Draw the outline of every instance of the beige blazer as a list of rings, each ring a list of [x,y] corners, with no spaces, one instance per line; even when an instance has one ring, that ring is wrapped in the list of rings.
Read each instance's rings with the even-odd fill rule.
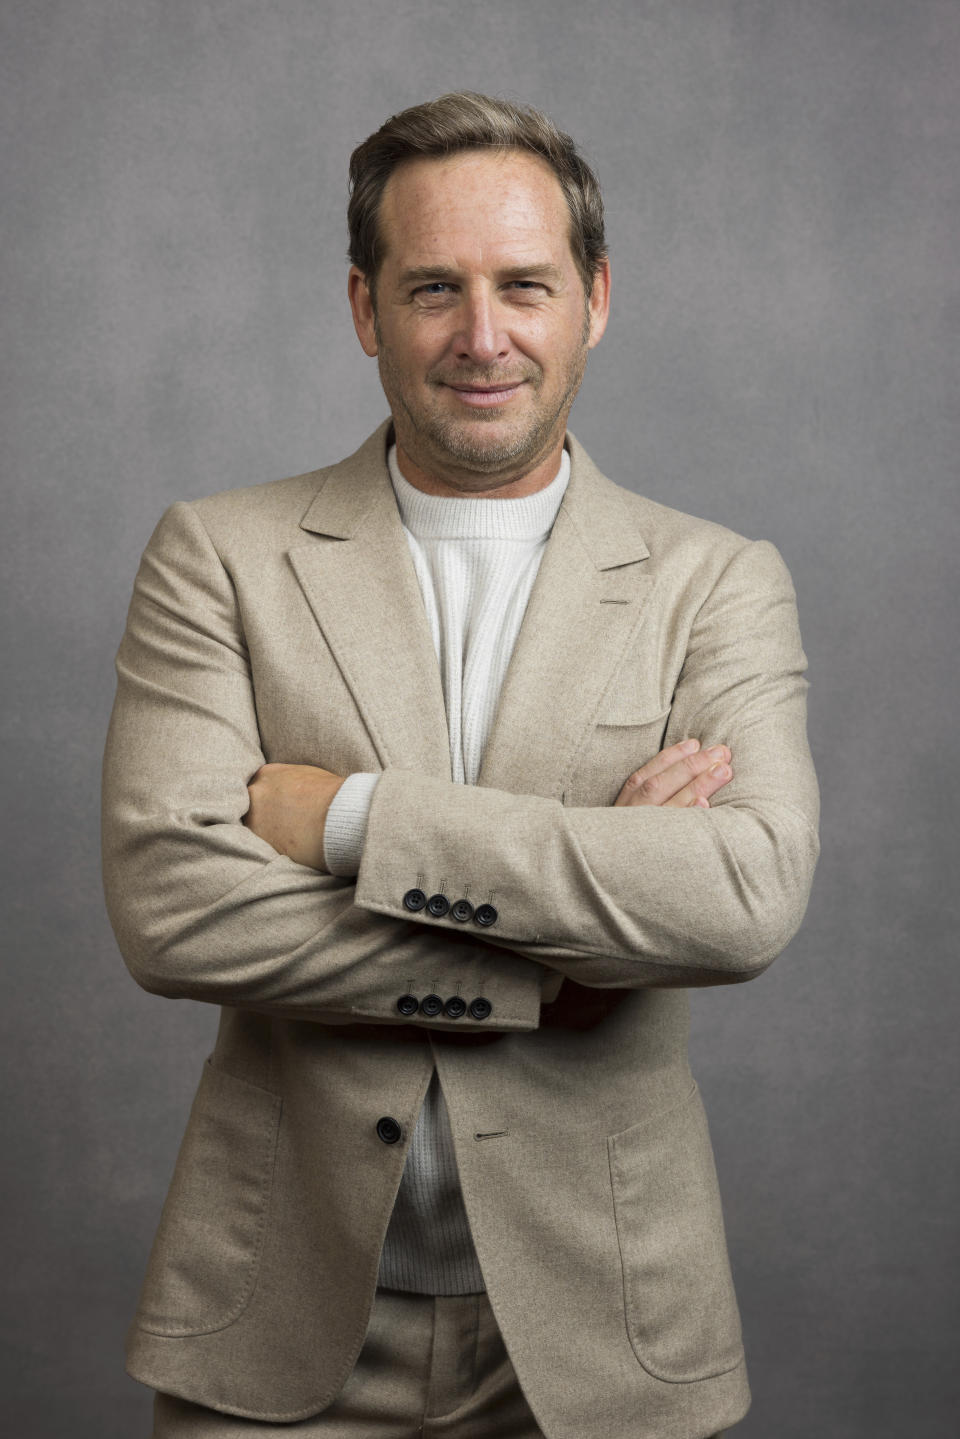
[[[413,1126],[435,1065],[449,1110],[467,1211],[494,1312],[530,1404],[549,1439],[694,1439],[735,1422],[749,1404],[740,1333],[705,1116],[686,1061],[687,987],[751,979],[779,953],[801,922],[816,855],[817,794],[805,734],[805,670],[790,580],[776,550],[638,497],[605,479],[571,438],[572,473],[523,622],[477,788],[453,784],[438,664],[385,465],[386,425],[352,457],[326,470],[171,508],[144,553],[117,665],[119,686],[104,766],[104,863],[108,907],[126,963],[147,991],[222,1005],[217,1048],[205,1064],[129,1340],[129,1372],[144,1383],[235,1414],[279,1421],[320,1412],[346,1382],[365,1333],[384,1236]],[[249,779],[264,760],[317,764],[340,773],[381,770],[356,884],[296,865],[242,826]],[[627,773],[685,734],[732,746],[737,774],[708,811],[610,807]],[[439,1016],[405,1012],[428,994],[445,1000]]]

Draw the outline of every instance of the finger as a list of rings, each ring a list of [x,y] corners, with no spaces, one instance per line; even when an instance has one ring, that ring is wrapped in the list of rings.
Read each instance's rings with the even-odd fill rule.
[[[695,742],[688,741],[666,750],[628,777],[615,802],[616,805],[663,805],[718,763],[728,764],[732,756],[727,745],[717,745],[705,750],[684,751],[685,746]],[[680,750],[679,757],[673,752]]]
[[[731,765],[723,762],[717,762],[666,801],[664,807],[709,807],[709,800],[733,778]]]
[[[699,739],[690,737],[676,743],[664,749],[638,769],[635,773],[642,779],[652,778],[666,770],[676,763],[680,762],[685,758],[697,754],[701,748]]]

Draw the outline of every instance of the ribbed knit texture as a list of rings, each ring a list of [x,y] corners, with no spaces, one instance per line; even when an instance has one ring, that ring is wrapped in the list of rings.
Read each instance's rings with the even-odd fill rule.
[[[405,481],[390,450],[390,471],[440,665],[450,742],[452,778],[459,783],[476,784],[501,688],[545,546],[569,478],[569,459],[565,451],[559,473],[550,485],[530,496],[503,500],[439,497],[423,493]]]
[[[333,875],[344,878],[354,878],[359,870],[368,815],[373,793],[379,776],[375,773],[356,772],[346,778],[328,809],[324,833],[324,860],[327,870]]]
[[[564,451],[559,472],[550,485],[530,496],[504,500],[432,496],[422,492],[403,479],[392,447],[387,458],[391,477],[421,591],[439,663],[448,724],[453,780],[476,785],[502,686],[543,552],[569,479],[569,457]],[[435,1073],[415,1128],[381,1260],[379,1282],[384,1287],[431,1294],[454,1295],[483,1291],[484,1285],[462,1198],[449,1119]],[[325,860],[331,872],[349,877],[359,869],[366,819],[376,775],[350,775],[330,807],[325,835]]]

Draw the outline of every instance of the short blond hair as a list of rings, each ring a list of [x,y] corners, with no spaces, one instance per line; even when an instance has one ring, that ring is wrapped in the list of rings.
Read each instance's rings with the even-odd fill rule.
[[[591,293],[596,272],[607,255],[602,197],[597,179],[567,134],[559,130],[545,114],[534,108],[472,92],[455,92],[409,108],[390,118],[383,126],[355,149],[350,157],[349,258],[365,275],[372,297],[384,251],[379,226],[379,211],[385,187],[395,169],[409,159],[431,157],[442,158],[462,151],[486,148],[527,151],[542,158],[552,169],[562,189],[570,215],[570,247],[588,297]]]

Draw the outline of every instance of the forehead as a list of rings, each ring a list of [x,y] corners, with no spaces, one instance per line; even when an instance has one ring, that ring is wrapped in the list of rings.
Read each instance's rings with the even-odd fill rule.
[[[468,262],[516,254],[521,259],[536,253],[553,260],[572,259],[569,242],[570,218],[563,192],[552,169],[536,155],[515,151],[466,151],[449,157],[406,160],[391,176],[385,188],[378,219],[384,259],[407,267],[440,262]]]

